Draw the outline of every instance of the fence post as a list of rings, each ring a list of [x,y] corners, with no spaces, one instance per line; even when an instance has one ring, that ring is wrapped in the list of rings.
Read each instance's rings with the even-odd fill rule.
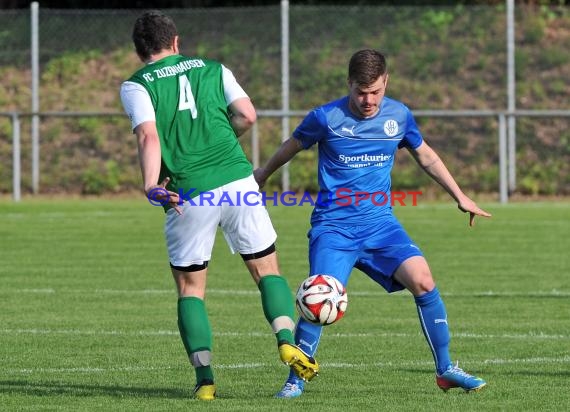
[[[508,111],[512,113],[516,110],[516,87],[515,64],[515,7],[514,0],[506,0],[507,22],[507,75]],[[510,192],[515,191],[516,187],[516,116],[512,114],[508,116],[508,142],[507,146],[508,154],[508,188]]]
[[[14,112],[11,116],[12,124],[12,146],[13,168],[13,200],[18,203],[21,199],[21,164],[20,159],[21,159],[20,136],[20,122],[18,113]]]
[[[281,0],[281,40],[282,86],[282,109],[283,113],[282,120],[282,142],[289,138],[289,76],[289,0]],[[289,171],[289,165],[285,164],[282,168],[282,191],[289,191],[290,182]]]
[[[508,198],[507,155],[507,132],[506,117],[504,113],[500,113],[499,116],[499,195],[501,204],[505,204],[508,202]]]
[[[39,26],[39,2],[32,2],[30,6],[31,14],[31,92],[32,96],[31,107],[32,114],[31,122],[32,164],[32,189],[34,194],[39,193],[39,166],[40,162],[39,131],[39,115],[36,114],[39,112]]]
[[[254,122],[251,133],[251,139],[252,161],[254,170],[258,168],[260,163],[259,148],[259,131],[258,122]]]

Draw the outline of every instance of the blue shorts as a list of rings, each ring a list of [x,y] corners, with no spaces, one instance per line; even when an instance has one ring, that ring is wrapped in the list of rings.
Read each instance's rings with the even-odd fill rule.
[[[393,215],[389,215],[373,225],[350,226],[342,227],[325,224],[314,225],[309,232],[309,253],[310,275],[317,274],[329,274],[341,281],[346,286],[353,267],[359,269],[389,292],[399,291],[405,287],[393,279],[393,274],[406,259],[415,256],[423,256],[422,252],[413,242],[397,219]]]

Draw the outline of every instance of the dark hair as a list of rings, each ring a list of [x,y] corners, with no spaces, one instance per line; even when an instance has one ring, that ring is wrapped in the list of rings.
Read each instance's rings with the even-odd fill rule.
[[[150,56],[170,47],[174,38],[178,34],[176,26],[173,19],[156,10],[152,10],[144,13],[135,22],[132,34],[132,39],[137,53],[144,61],[148,60]]]
[[[348,70],[348,77],[349,81],[354,82],[359,85],[367,86],[373,83],[381,76],[387,74],[387,69],[386,60],[383,54],[375,50],[369,49],[366,49],[355,52],[350,60]]]

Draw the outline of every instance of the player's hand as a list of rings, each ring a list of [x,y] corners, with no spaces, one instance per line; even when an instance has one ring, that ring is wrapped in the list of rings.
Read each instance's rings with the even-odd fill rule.
[[[470,216],[469,221],[469,225],[470,227],[474,226],[474,222],[475,216],[490,217],[493,215],[478,207],[475,202],[468,198],[467,198],[458,203],[458,207],[462,212],[469,213]]]
[[[170,177],[166,177],[160,184],[151,186],[145,190],[147,198],[151,204],[156,205],[160,205],[164,206],[168,204],[179,214],[177,215],[182,215],[182,211],[181,207],[182,203],[178,193],[167,190],[166,187],[170,181]]]
[[[260,189],[265,185],[267,177],[265,171],[265,169],[261,168],[257,168],[253,173],[255,179],[258,184]]]

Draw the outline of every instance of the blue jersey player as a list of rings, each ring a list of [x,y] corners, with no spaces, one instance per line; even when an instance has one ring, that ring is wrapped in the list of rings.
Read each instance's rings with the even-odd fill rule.
[[[348,69],[349,95],[313,109],[264,166],[254,172],[256,179],[261,187],[270,175],[300,151],[318,144],[318,180],[320,191],[311,219],[311,228],[309,232],[309,258],[310,274],[332,274],[346,286],[353,267],[359,269],[389,292],[408,289],[414,297],[421,326],[435,362],[436,384],[445,391],[456,386],[469,392],[479,390],[487,383],[483,380],[467,373],[452,362],[449,352],[450,337],[445,306],[433,279],[429,266],[421,251],[394,216],[391,207],[391,174],[396,150],[406,148],[425,172],[443,187],[457,203],[460,210],[470,214],[469,225],[473,225],[475,216],[490,217],[489,213],[479,208],[460,188],[438,155],[424,140],[409,109],[400,102],[385,96],[388,76],[385,58],[381,53],[369,49],[356,52],[351,58]],[[311,356],[316,352],[323,327],[299,319],[295,333],[296,343]],[[305,384],[292,371],[277,397],[290,398],[301,396]]]

